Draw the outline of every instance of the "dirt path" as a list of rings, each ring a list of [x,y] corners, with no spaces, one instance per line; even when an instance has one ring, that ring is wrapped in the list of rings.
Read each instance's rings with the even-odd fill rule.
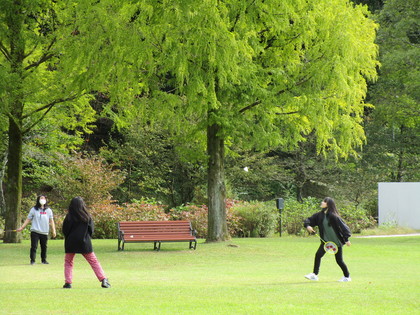
[[[415,236],[420,236],[420,233],[413,233],[411,234],[404,234],[386,235],[380,235],[356,236],[353,237],[357,238],[371,238],[388,237],[398,237]]]

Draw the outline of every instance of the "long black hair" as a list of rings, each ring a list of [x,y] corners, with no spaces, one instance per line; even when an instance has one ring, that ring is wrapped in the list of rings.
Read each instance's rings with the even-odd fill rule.
[[[42,206],[40,203],[40,198],[43,197],[45,198],[46,202],[44,206],[44,209],[47,209],[48,207],[48,200],[46,196],[44,195],[39,195],[36,200],[36,205],[33,207],[37,210],[38,210],[43,207]]]
[[[328,213],[331,214],[335,215],[335,216],[339,217],[339,215],[338,211],[336,207],[335,201],[331,198],[329,197],[325,197],[323,201],[327,204]]]
[[[88,211],[86,205],[84,201],[81,197],[77,196],[79,197],[74,197],[71,201],[68,208],[68,212],[72,217],[78,221],[87,222],[91,219],[90,213]]]

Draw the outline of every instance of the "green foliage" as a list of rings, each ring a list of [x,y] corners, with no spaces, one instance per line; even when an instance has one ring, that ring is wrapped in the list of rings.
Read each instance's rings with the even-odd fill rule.
[[[95,229],[94,238],[117,238],[117,231],[118,233],[117,224],[121,221],[157,221],[168,220],[168,216],[165,214],[163,205],[142,203],[126,203],[122,205],[118,205],[118,204],[109,200],[104,201],[93,204],[90,208],[90,212],[93,218],[95,225]]]
[[[275,229],[278,224],[279,214],[277,210],[273,205],[273,203],[265,202],[267,203],[253,201],[251,202],[245,202],[238,205],[234,206],[233,210],[235,214],[239,217],[239,230],[237,236],[248,237],[265,237],[269,236],[274,233]]]
[[[44,183],[53,188],[53,194],[55,195],[56,201],[60,203],[61,207],[65,209],[72,198],[76,196],[81,196],[85,201],[88,206],[111,198],[111,191],[115,189],[122,183],[124,176],[120,170],[116,169],[111,164],[107,164],[103,158],[95,156],[91,157],[78,153],[69,157],[61,156],[60,164],[53,166],[45,167],[42,176]]]
[[[362,230],[376,227],[377,223],[375,219],[371,216],[367,210],[361,207],[351,206],[344,206],[339,209],[340,215],[349,227],[352,233],[360,233]]]
[[[93,219],[95,227],[93,237],[99,239],[109,238],[116,239],[118,230],[117,226],[118,222],[125,221],[161,221],[168,220],[169,216],[164,212],[164,206],[158,204],[146,203],[140,201],[131,203],[119,204],[112,200],[107,199],[94,203],[89,207],[89,211]],[[63,238],[62,231],[62,225],[66,212],[64,211],[57,211],[53,213],[57,231],[57,238]]]
[[[201,238],[205,238],[207,236],[208,226],[208,207],[204,205],[199,206],[191,204],[187,204],[174,208],[170,209],[169,214],[171,220],[186,220],[190,221],[194,230],[196,229],[197,237]],[[242,228],[240,221],[240,217],[236,213],[234,209],[236,204],[240,203],[240,201],[233,200],[228,198],[225,202],[226,202],[227,220],[227,225],[230,236],[236,236]]]
[[[363,102],[366,91],[366,79],[375,79],[377,46],[373,43],[376,26],[372,20],[366,18],[367,12],[366,8],[341,1],[254,1],[247,6],[243,1],[232,1],[219,2],[216,6],[213,1],[167,1],[163,3],[152,1],[146,1],[131,7],[135,20],[134,27],[142,34],[142,38],[124,44],[152,49],[155,63],[146,66],[144,56],[133,56],[136,65],[145,67],[144,80],[149,89],[148,93],[137,100],[142,107],[142,116],[158,120],[164,117],[167,124],[175,130],[184,130],[182,137],[202,141],[206,126],[214,124],[221,126],[220,135],[223,139],[240,143],[244,146],[263,147],[281,145],[288,148],[303,140],[303,136],[315,131],[318,152],[331,149],[336,151],[338,155],[345,155],[364,140],[363,131],[360,124],[364,106]]]
[[[418,175],[420,146],[420,113],[420,27],[419,23],[420,17],[420,2],[415,0],[388,0],[384,5],[377,18],[381,26],[378,31],[377,41],[381,48],[380,53],[381,68],[378,82],[372,86],[369,93],[376,109],[371,113],[367,129],[370,135],[371,148],[367,147],[371,164],[369,166],[381,176],[381,181],[419,181]]]
[[[104,58],[109,52],[114,50],[98,17],[106,16],[103,11],[104,7],[90,1],[54,1],[50,0],[12,1],[2,0],[0,5],[0,97],[2,104],[0,115],[1,131],[7,129],[9,141],[7,150],[8,154],[5,196],[6,202],[6,225],[9,229],[17,227],[19,219],[22,191],[22,148],[27,136],[38,125],[48,120],[47,115],[55,118],[50,120],[58,128],[50,131],[52,135],[61,128],[78,136],[82,132],[88,132],[94,113],[89,104],[91,99],[90,92],[105,89],[108,83],[109,71],[115,69],[116,58]],[[17,235],[12,235],[6,242],[19,242]],[[58,147],[67,146],[67,143],[59,143]],[[108,20],[101,19],[109,24]]]
[[[284,208],[282,211],[282,231],[286,232],[290,235],[305,235],[306,231],[303,225],[304,220],[309,217],[314,213],[320,210],[319,205],[321,200],[314,198],[305,198],[302,203],[294,199],[286,199]]]
[[[185,205],[170,209],[169,214],[171,220],[187,220],[191,222],[192,227],[196,232],[196,236],[200,238],[204,238],[207,236],[208,222],[208,210],[207,206],[203,205],[199,206],[190,204]]]
[[[174,140],[169,131],[159,126],[142,126],[134,120],[130,127],[121,129],[118,140],[112,140],[109,146],[102,149],[100,155],[116,164],[120,170],[124,171],[126,175],[125,181],[119,187],[115,195],[120,202],[132,200],[140,196],[159,200],[172,207],[191,202],[195,197],[197,188],[205,182],[204,169],[200,163],[188,160],[183,155],[180,148],[184,145]],[[192,143],[189,147],[195,147]]]
[[[285,202],[285,207],[282,213],[282,229],[291,235],[305,235],[307,232],[303,225],[304,220],[320,210],[319,206],[320,204],[320,200],[315,198],[305,198],[302,203],[295,200],[287,199]],[[352,205],[346,205],[338,208],[340,215],[349,227],[352,233],[360,233],[362,229],[367,229],[376,226],[376,222],[366,209]]]

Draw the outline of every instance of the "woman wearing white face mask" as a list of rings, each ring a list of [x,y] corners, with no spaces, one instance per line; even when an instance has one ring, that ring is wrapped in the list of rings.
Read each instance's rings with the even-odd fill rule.
[[[41,260],[43,264],[48,264],[47,259],[47,244],[49,232],[49,227],[51,224],[53,239],[56,235],[56,231],[54,222],[53,218],[53,214],[52,210],[48,207],[47,202],[46,196],[42,195],[37,197],[36,204],[30,211],[27,218],[21,227],[16,231],[21,232],[31,221],[31,238],[30,261],[31,265],[35,264],[36,254],[37,249],[39,240],[41,251]]]

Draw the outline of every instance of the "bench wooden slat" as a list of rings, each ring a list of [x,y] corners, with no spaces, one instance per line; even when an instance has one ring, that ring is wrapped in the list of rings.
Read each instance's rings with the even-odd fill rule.
[[[123,221],[118,223],[118,250],[123,250],[125,243],[132,242],[154,242],[154,249],[159,251],[161,242],[171,242],[188,241],[190,244],[190,249],[192,248],[196,249],[196,242],[195,231],[193,230],[189,221]],[[122,242],[122,248],[120,245]]]

